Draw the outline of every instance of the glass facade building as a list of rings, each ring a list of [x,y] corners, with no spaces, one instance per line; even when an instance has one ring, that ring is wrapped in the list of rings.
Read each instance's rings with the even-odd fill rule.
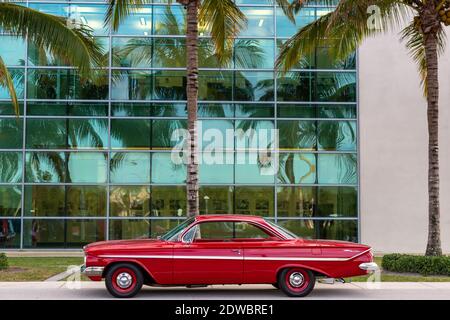
[[[104,49],[104,66],[98,70],[99,81],[95,82],[80,78],[75,70],[29,42],[4,34],[0,35],[0,54],[12,72],[21,104],[21,116],[15,117],[6,90],[0,89],[0,248],[80,248],[87,243],[100,240],[157,237],[186,218],[186,166],[171,163],[171,150],[176,143],[170,139],[173,129],[186,127],[185,9],[177,4],[168,5],[156,0],[133,14],[114,33],[102,26],[106,7],[101,1],[26,1],[22,4],[40,11],[77,19],[93,28],[95,36]],[[200,164],[200,209],[202,214],[256,214],[270,218],[305,238],[323,238],[359,241],[358,178],[357,70],[356,55],[338,63],[330,62],[322,47],[300,61],[296,69],[284,75],[275,71],[274,61],[281,44],[301,26],[330,11],[318,0],[316,6],[306,7],[297,15],[297,25],[292,24],[271,0],[236,0],[248,19],[248,27],[235,39],[230,62],[225,66],[219,67],[207,30],[200,28],[199,115],[203,128],[214,128],[224,133],[228,129],[279,129],[279,169],[277,175],[264,175],[260,164],[241,164],[238,160],[246,154],[239,148],[241,136],[220,150],[231,160],[224,164]]]

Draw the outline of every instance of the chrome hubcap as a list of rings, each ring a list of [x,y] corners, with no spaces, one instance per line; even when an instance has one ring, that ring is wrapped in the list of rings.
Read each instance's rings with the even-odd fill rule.
[[[300,287],[304,282],[304,276],[299,272],[293,272],[289,277],[289,282],[291,286],[296,287]]]
[[[116,281],[117,284],[120,288],[125,289],[129,287],[132,283],[132,277],[129,273],[123,272],[117,276]]]

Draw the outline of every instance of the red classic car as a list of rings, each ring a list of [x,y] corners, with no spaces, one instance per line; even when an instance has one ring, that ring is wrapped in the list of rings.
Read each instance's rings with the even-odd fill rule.
[[[298,297],[306,296],[313,290],[316,278],[332,279],[363,275],[377,268],[370,247],[352,242],[303,239],[269,220],[255,216],[229,215],[203,215],[188,219],[158,239],[123,240],[98,242],[84,246],[85,263],[81,271],[92,280],[99,281],[104,278],[108,291],[115,297],[131,297],[138,293],[143,285],[192,286],[218,284],[271,284],[280,289],[289,296]]]

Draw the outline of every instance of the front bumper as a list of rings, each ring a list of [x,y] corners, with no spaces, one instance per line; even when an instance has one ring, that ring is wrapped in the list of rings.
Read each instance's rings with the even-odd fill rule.
[[[379,270],[379,269],[378,265],[374,262],[369,262],[365,263],[361,263],[359,266],[360,269],[367,271],[375,271]]]
[[[81,273],[89,277],[94,277],[101,276],[103,275],[104,267],[97,267],[95,266],[91,267],[86,267],[84,264],[81,268]]]

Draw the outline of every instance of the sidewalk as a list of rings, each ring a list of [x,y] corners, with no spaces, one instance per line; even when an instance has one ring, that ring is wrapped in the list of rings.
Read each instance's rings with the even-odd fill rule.
[[[352,282],[354,283],[337,283],[333,285],[317,284],[313,292],[307,297],[302,299],[334,299],[345,300],[352,299],[375,300],[407,300],[411,299],[428,300],[450,300],[450,283],[438,282],[385,282],[379,283],[379,289],[371,289],[372,284]],[[0,300],[78,300],[113,299],[106,290],[103,282],[92,282],[84,281],[79,283],[55,282],[0,282]],[[176,287],[166,288],[145,286],[135,299],[154,300],[158,299],[183,300],[267,300],[292,299],[287,297],[281,292],[268,285],[245,285],[239,286],[232,285],[228,286],[211,286],[204,288],[194,288]],[[75,286],[79,284],[80,288],[69,288],[69,286]]]

